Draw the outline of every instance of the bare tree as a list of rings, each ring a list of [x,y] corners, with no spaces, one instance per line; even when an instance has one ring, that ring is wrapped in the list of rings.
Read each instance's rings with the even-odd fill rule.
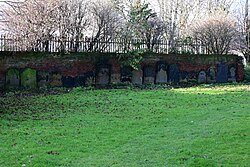
[[[207,16],[212,15],[214,11],[223,11],[228,14],[233,0],[175,0],[158,0],[159,6],[155,9],[160,11],[157,13],[153,10],[149,0],[109,0],[105,1],[97,0],[29,0],[18,1],[2,1],[9,7],[5,7],[0,14],[4,20],[4,25],[5,31],[15,36],[21,42],[24,47],[29,49],[36,48],[43,48],[44,51],[49,50],[49,41],[56,37],[60,43],[57,50],[66,51],[64,50],[77,51],[80,49],[80,41],[84,40],[86,36],[90,37],[89,44],[85,49],[93,51],[102,51],[112,46],[108,43],[116,39],[126,42],[123,48],[129,50],[131,45],[129,41],[136,38],[146,41],[146,48],[152,50],[159,39],[165,38],[169,40],[171,45],[175,48],[175,43],[181,38],[186,38],[189,34],[188,30],[195,20]]]
[[[83,40],[86,34],[85,33],[89,25],[89,19],[88,15],[89,13],[87,9],[89,5],[86,1],[82,0],[64,0],[58,8],[58,13],[56,21],[57,23],[57,30],[58,34],[57,34],[61,43],[60,48],[61,51],[64,51],[66,49],[66,45],[65,41],[69,42],[70,43],[67,49],[67,50],[72,51],[78,51],[79,49],[79,44],[81,40]]]
[[[84,0],[27,0],[22,2],[4,2],[8,5],[3,10],[3,17],[5,21],[4,28],[5,31],[13,35],[17,39],[18,45],[23,47],[22,49],[28,50],[37,49],[47,51],[49,50],[49,42],[55,37],[61,41],[61,44],[58,49],[64,51],[66,46],[64,41],[69,40],[67,39],[75,40],[72,46],[67,49],[72,49],[77,50],[78,48],[77,44],[80,39],[83,38],[83,32],[87,25],[87,19],[86,4]]]
[[[211,15],[214,11],[219,10],[229,11],[232,5],[233,0],[219,0],[221,1],[215,0],[174,0],[176,1],[170,0],[157,0],[158,2],[159,7],[160,11],[159,12],[160,16],[167,25],[166,31],[166,35],[169,40],[169,41],[174,43],[178,38],[182,38],[188,35],[189,28],[195,20],[202,18],[205,16]]]
[[[107,47],[111,47],[110,42],[114,40],[117,36],[120,31],[123,20],[122,16],[120,14],[117,10],[111,3],[105,2],[100,2],[96,3],[93,3],[91,7],[90,6],[91,20],[89,30],[92,39],[90,39],[90,45],[88,48],[89,51],[106,51],[104,50],[109,48]]]
[[[21,44],[18,46],[22,46],[28,49],[34,48],[38,47],[38,45],[46,43],[47,40],[51,38],[56,31],[55,26],[57,10],[58,6],[61,4],[60,0],[28,0],[24,2],[7,2],[8,7],[3,10],[3,15],[5,22],[5,31],[15,36]]]
[[[154,46],[158,43],[162,41],[164,34],[166,25],[165,24],[163,21],[161,21],[159,17],[155,17],[148,20],[148,26],[145,30],[144,35],[146,40],[147,48],[152,51],[154,50]]]
[[[199,21],[195,25],[192,30],[192,38],[200,42],[201,44],[206,46],[210,54],[227,54],[232,48],[237,36],[237,30],[235,25],[235,21],[227,15],[221,12],[213,14],[213,15]]]

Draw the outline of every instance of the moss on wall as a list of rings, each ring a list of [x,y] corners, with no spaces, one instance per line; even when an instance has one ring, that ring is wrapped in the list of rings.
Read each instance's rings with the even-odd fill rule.
[[[28,68],[24,70],[21,74],[21,87],[27,89],[33,89],[37,88],[37,81],[36,77],[37,73],[36,70]]]

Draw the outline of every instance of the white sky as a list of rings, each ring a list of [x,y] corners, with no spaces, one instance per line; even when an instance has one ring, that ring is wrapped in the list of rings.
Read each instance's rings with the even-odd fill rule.
[[[237,19],[243,19],[244,15],[244,9],[245,1],[247,0],[234,0],[233,3],[232,10],[234,10],[233,14],[236,14]],[[149,2],[151,7],[154,11],[158,13],[159,12],[159,8],[156,6],[158,6],[158,2],[157,1],[159,0],[144,0],[148,2]],[[4,4],[4,0],[0,0],[0,8],[1,10],[1,6],[2,8]],[[25,1],[23,0],[7,0],[10,1]],[[102,1],[109,1],[107,0],[99,0]],[[91,1],[97,1],[95,0],[88,0]],[[1,21],[1,17],[0,15],[0,19]]]
[[[241,6],[245,4],[245,0],[234,0],[233,8],[238,9],[243,7]],[[148,0],[148,1],[151,5],[151,7],[155,7],[159,4],[157,4],[157,0]],[[0,6],[4,4],[4,0],[0,0]],[[8,0],[11,1],[23,1],[21,0]],[[157,9],[156,10],[157,12]]]
[[[244,19],[245,8],[244,7],[246,0],[233,0],[233,4],[232,9],[234,12],[232,12],[240,24],[242,24],[242,23]],[[145,0],[145,1],[150,3],[150,6],[154,11],[158,13],[159,11],[159,7],[157,7],[158,5],[158,0]],[[0,0],[0,10],[1,8],[1,6],[2,8],[4,4],[4,0]],[[102,1],[106,2],[109,0],[89,0],[90,2],[97,1]],[[23,0],[7,0],[10,1],[16,1],[14,2],[21,1],[25,1]],[[1,10],[0,11],[0,25],[1,23]],[[4,31],[0,29],[0,34],[3,33],[4,33]],[[250,14],[250,11],[249,12]]]

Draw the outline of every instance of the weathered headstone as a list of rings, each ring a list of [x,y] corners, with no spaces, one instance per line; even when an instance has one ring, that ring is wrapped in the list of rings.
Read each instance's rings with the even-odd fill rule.
[[[207,81],[208,83],[212,83],[216,82],[216,72],[214,67],[210,67],[207,72]]]
[[[5,80],[4,75],[0,75],[0,90],[3,90],[4,88],[4,84]]]
[[[37,77],[38,87],[45,87],[49,86],[50,78],[49,72],[45,71],[38,71],[37,73]]]
[[[126,83],[131,83],[132,82],[132,78],[133,74],[132,69],[131,67],[125,66],[126,67],[122,67],[121,70],[121,82]]]
[[[218,65],[217,80],[218,83],[224,83],[228,81],[228,65],[224,63],[222,63]]]
[[[141,85],[142,84],[142,80],[143,74],[142,70],[133,70],[132,73],[132,83],[134,84]]]
[[[92,71],[84,73],[83,73],[78,76],[74,77],[69,76],[67,77],[63,77],[62,79],[64,88],[65,87],[72,87],[83,86],[87,86],[94,85],[95,82],[94,77],[95,79],[94,74],[94,72],[90,72]]]
[[[193,79],[194,77],[196,81],[197,76],[197,73],[193,71],[181,71],[180,74],[180,78],[179,82],[182,83],[192,82],[194,79]]]
[[[99,66],[98,70],[97,68],[96,84],[101,85],[106,85],[110,83],[110,69],[108,65],[101,65],[103,66]]]
[[[75,86],[75,78],[70,76],[63,76],[62,79],[63,87],[65,87],[70,88]]]
[[[85,86],[85,81],[86,83],[85,79],[85,76],[84,75],[80,75],[74,78],[75,85],[73,86]]]
[[[33,89],[37,88],[37,74],[36,70],[29,68],[25,69],[21,74],[21,87],[27,89]]]
[[[20,73],[18,69],[9,69],[6,74],[6,84],[5,84],[7,89],[15,89],[20,87]]]
[[[169,66],[169,82],[174,83],[178,83],[180,79],[180,73],[179,68],[177,64],[173,64]]]
[[[94,85],[95,83],[95,73],[92,71],[88,71],[90,72],[84,73],[84,85],[91,86],[89,85]]]
[[[236,68],[235,67],[231,67],[229,70],[228,81],[235,82],[236,82]]]
[[[58,73],[52,73],[51,77],[50,86],[55,87],[59,87],[63,85],[62,82],[62,75]]]
[[[155,78],[155,68],[152,66],[147,66],[145,67],[144,68],[144,77],[143,75],[144,79],[143,77],[144,82],[142,83],[147,84],[154,84]]]
[[[167,70],[167,66],[165,62],[158,62],[157,65],[157,70],[156,79],[156,83],[167,83],[168,81]]]
[[[200,71],[198,75],[198,83],[206,83],[207,78],[206,73],[205,71]]]
[[[120,73],[112,73],[111,76],[111,83],[120,83],[120,79],[121,77]]]

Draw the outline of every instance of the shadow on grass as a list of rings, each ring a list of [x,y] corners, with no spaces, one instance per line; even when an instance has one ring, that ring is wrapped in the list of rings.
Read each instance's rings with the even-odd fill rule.
[[[239,84],[235,85],[229,84],[219,84],[214,85],[199,85],[199,87],[179,88],[167,87],[169,88],[157,87],[151,87],[147,89],[138,89],[138,87],[132,87],[129,89],[89,89],[85,88],[63,89],[58,88],[50,92],[43,93],[39,92],[32,93],[26,92],[17,92],[17,94],[10,93],[5,95],[4,97],[0,97],[0,117],[4,118],[5,116],[8,120],[43,119],[53,119],[62,113],[79,112],[84,107],[86,108],[90,106],[97,110],[103,106],[112,108],[114,105],[123,106],[131,103],[136,108],[140,109],[141,106],[137,106],[136,101],[133,103],[133,99],[139,99],[140,103],[144,105],[144,107],[160,106],[163,100],[167,102],[165,103],[174,108],[177,106],[179,107],[192,106],[190,107],[204,106],[204,107],[209,105],[214,107],[215,105],[222,106],[227,106],[233,103],[241,105],[240,102],[249,100],[250,86]],[[118,102],[112,102],[114,95],[118,100],[122,99]],[[106,101],[109,101],[108,106],[106,106]],[[133,95],[133,98],[129,97]]]
[[[212,88],[206,88],[198,87],[171,89],[127,89],[87,90],[80,88],[76,88],[66,94],[55,95],[19,97],[12,96],[0,98],[1,106],[0,114],[1,140],[0,148],[5,151],[0,152],[4,166],[15,166],[17,161],[19,165],[27,162],[27,157],[35,157],[30,161],[30,166],[111,166],[115,164],[119,166],[225,166],[233,164],[243,166],[247,164],[248,146],[249,126],[247,122],[249,118],[249,110],[250,92],[245,90],[248,86],[220,86]]]

